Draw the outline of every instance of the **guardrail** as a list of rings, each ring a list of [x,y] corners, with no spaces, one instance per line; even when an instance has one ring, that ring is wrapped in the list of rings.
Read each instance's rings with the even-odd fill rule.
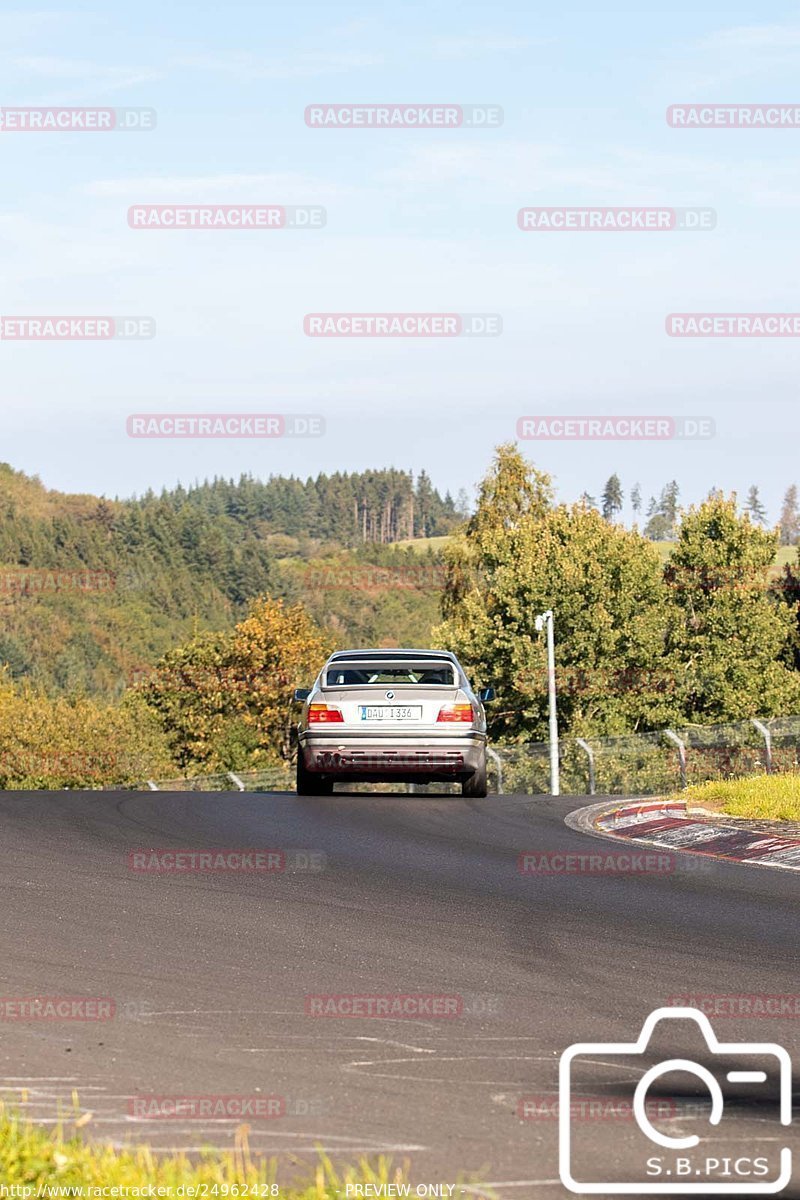
[[[693,783],[752,774],[800,770],[800,715],[713,725],[678,727],[645,733],[603,738],[561,738],[559,749],[561,788],[563,794],[588,794],[655,795],[671,792]],[[503,759],[504,791],[546,795],[549,790],[548,742],[494,748]]]
[[[692,783],[756,773],[800,770],[800,715],[706,726],[692,726],[607,738],[561,738],[559,749],[561,788],[563,794],[662,794]],[[549,788],[549,742],[489,746],[489,783],[494,793],[548,794]],[[169,791],[238,791],[257,792],[294,790],[294,770],[288,765],[280,767],[167,780],[147,780],[141,787]],[[460,791],[457,784],[414,785],[408,785],[413,793]],[[376,790],[374,785],[348,785],[348,790]],[[379,790],[393,790],[397,785],[379,785]]]
[[[229,772],[191,777],[185,777],[157,780],[149,779],[139,788],[146,788],[153,791],[226,791],[259,792],[289,790],[294,790],[294,772],[287,766],[243,772]]]

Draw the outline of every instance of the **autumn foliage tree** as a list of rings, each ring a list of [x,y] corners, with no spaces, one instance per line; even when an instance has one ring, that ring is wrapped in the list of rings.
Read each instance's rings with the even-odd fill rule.
[[[294,688],[312,683],[332,648],[329,638],[316,626],[302,605],[287,606],[282,602],[263,597],[254,604],[248,617],[236,627],[230,640],[232,663],[249,685],[244,691],[243,718],[247,726],[257,732],[260,742],[284,760],[288,760],[293,752],[291,733],[297,713],[292,707]]]
[[[175,769],[166,738],[159,723],[136,696],[127,695],[119,705],[102,705],[86,697],[51,697],[27,683],[14,684],[5,673],[0,678],[0,789],[114,788],[141,785],[148,777],[175,774]]]
[[[182,771],[213,771],[255,769],[288,761],[293,754],[292,731],[296,715],[292,702],[294,688],[312,681],[330,651],[328,640],[301,604],[290,605],[264,596],[253,602],[248,616],[229,633],[199,635],[186,644],[166,654],[140,688],[149,709],[158,715]]]

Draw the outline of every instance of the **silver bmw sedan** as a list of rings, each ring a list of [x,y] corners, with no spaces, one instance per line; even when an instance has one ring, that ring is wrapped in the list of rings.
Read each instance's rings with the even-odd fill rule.
[[[304,703],[298,728],[297,793],[308,795],[331,794],[335,782],[414,782],[459,781],[464,796],[479,798],[487,795],[486,752],[486,720],[483,703],[493,699],[493,689],[487,688],[476,695],[455,655],[444,651],[404,649],[339,650],[327,660],[312,688],[296,689],[295,699]]]

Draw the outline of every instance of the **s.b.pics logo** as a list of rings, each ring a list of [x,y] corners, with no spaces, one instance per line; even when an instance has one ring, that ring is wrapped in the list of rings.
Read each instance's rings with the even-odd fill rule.
[[[785,1048],[773,1043],[719,1043],[708,1018],[695,1008],[659,1008],[648,1016],[636,1043],[577,1043],[568,1048],[561,1057],[559,1080],[559,1137],[560,1177],[567,1190],[577,1194],[740,1195],[750,1197],[781,1192],[792,1179],[792,1153],[780,1128],[791,1124],[791,1060]],[[598,1171],[597,1143],[587,1133],[588,1123],[575,1121],[576,1104],[584,1090],[600,1085],[618,1100],[624,1095],[631,1102],[634,1119],[629,1137],[614,1147],[614,1171]],[[669,1105],[654,1106],[654,1100],[670,1100]]]

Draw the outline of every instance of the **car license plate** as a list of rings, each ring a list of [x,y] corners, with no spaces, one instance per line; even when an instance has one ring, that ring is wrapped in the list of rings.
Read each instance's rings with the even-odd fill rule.
[[[422,706],[374,706],[360,705],[359,710],[361,721],[395,721],[399,722],[420,720],[422,715]]]

